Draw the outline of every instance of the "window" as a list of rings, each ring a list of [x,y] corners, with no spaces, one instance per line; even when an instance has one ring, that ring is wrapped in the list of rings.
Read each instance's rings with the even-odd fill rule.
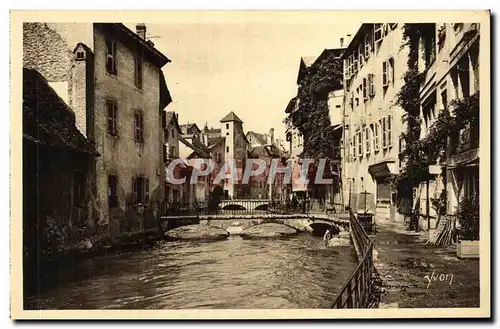
[[[392,57],[388,60],[383,62],[382,65],[382,84],[385,88],[386,87],[388,86],[390,82],[394,82],[394,61]]]
[[[226,146],[226,153],[229,153],[229,146]]]
[[[361,43],[358,47],[358,52],[359,68],[360,68],[360,70],[364,63],[364,51],[363,46]]]
[[[375,74],[368,74],[368,93],[370,97],[374,97],[375,95],[374,75]]]
[[[382,24],[374,24],[374,42],[377,43],[381,41],[383,37],[382,32]]]
[[[108,119],[107,131],[108,133],[109,134],[113,136],[117,136],[117,105],[115,101],[111,100],[107,100],[106,103]]]
[[[226,132],[226,136],[229,136],[229,132]]]
[[[365,128],[365,151],[367,155],[371,153],[371,141],[369,132],[370,128],[367,126]]]
[[[469,96],[470,94],[470,80],[469,63],[468,56],[463,56],[462,58],[457,65],[458,78],[461,88],[461,98],[463,97],[464,98]]]
[[[117,73],[116,66],[116,43],[115,41],[107,40],[106,43],[107,52],[106,63],[106,69],[107,73],[114,75],[118,74]]]
[[[143,119],[143,115],[141,111],[137,111],[134,115],[134,141],[138,143],[143,143],[144,141],[144,132]]]
[[[386,120],[387,139],[386,144],[387,142],[387,147],[392,147],[392,133],[391,129],[392,123],[392,117],[393,116],[389,115]]]
[[[337,105],[334,107],[338,108],[341,108],[341,105]]]
[[[424,53],[425,65],[426,68],[430,66],[433,62],[435,58],[436,52],[436,24],[428,24],[426,27],[426,32],[424,37],[423,38]]]
[[[81,207],[84,206],[85,198],[85,180],[86,182],[85,176],[83,172],[81,172],[77,171],[73,173],[73,206]]]
[[[142,70],[143,72],[143,61],[141,56],[139,55],[134,57],[134,62],[135,66],[134,75],[135,86],[140,89],[142,89],[143,75]]]
[[[108,178],[108,204],[109,208],[113,208],[118,207],[117,186],[117,176],[113,175],[109,175]]]
[[[229,129],[229,123],[226,123],[226,129]]]
[[[365,45],[364,54],[366,61],[369,57],[372,49],[373,35],[371,34],[367,34],[365,38]]]
[[[149,204],[149,179],[141,176],[137,177],[133,177],[132,180],[133,204],[145,204],[145,205]]]
[[[382,148],[385,149],[387,148],[387,142],[386,125],[386,118],[382,118],[380,121],[382,133]]]

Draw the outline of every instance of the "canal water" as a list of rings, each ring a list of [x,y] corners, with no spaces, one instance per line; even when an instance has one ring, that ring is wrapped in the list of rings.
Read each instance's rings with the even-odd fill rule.
[[[223,309],[246,308],[329,308],[344,282],[349,276],[356,265],[356,257],[352,247],[325,248],[323,238],[305,234],[279,239],[243,239],[237,236],[232,236],[226,240],[214,242],[158,242],[153,248],[80,261],[69,271],[61,271],[66,277],[55,287],[28,299],[28,309],[176,309],[199,308]]]

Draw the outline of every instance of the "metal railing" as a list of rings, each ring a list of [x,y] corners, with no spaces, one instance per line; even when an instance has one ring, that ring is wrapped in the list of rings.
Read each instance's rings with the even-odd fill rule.
[[[359,263],[349,278],[345,283],[333,303],[332,308],[342,309],[345,308],[351,309],[360,308],[365,308],[369,302],[370,296],[373,290],[373,283],[372,279],[374,271],[373,262],[373,243],[368,236],[354,214],[350,211],[350,229],[353,241],[358,255]]]
[[[193,216],[216,215],[242,215],[265,214],[308,214],[308,209],[306,204],[300,204],[292,205],[292,204],[268,200],[223,200],[217,204],[215,204],[208,202],[170,202],[165,205],[165,216]]]

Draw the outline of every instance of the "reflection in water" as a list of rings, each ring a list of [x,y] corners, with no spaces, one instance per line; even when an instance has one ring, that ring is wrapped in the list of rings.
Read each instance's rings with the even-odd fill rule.
[[[328,308],[342,285],[356,265],[356,258],[351,247],[325,248],[323,239],[304,234],[284,239],[259,239],[245,240],[237,236],[219,242],[161,242],[152,249],[91,259],[79,262],[66,280],[57,287],[30,298],[29,309],[174,309],[197,308]]]

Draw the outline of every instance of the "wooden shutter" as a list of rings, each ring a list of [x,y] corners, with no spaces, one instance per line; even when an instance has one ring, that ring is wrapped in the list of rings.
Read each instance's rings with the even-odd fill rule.
[[[388,62],[384,61],[382,64],[382,84],[383,86],[387,86],[388,84],[388,70],[387,66]]]
[[[138,182],[137,178],[133,177],[132,180],[132,203],[135,204],[137,203],[138,197]]]
[[[386,125],[386,119],[385,117],[381,120],[382,122],[382,147],[385,149],[387,146],[387,142]]]
[[[386,121],[387,128],[386,126],[387,134],[387,146],[392,146],[392,131],[391,133],[392,125],[392,118],[390,114],[387,118],[387,123]]]
[[[369,126],[366,126],[365,129],[365,150],[366,154],[370,154],[371,152],[370,138],[369,129],[370,129]]]
[[[366,100],[368,97],[368,92],[367,88],[368,84],[367,82],[367,78],[363,78],[363,98]]]
[[[383,37],[382,32],[382,24],[374,24],[374,42],[376,43],[382,40]]]
[[[344,59],[343,62],[343,66],[344,80],[348,80],[349,79],[348,64],[348,59]]]

